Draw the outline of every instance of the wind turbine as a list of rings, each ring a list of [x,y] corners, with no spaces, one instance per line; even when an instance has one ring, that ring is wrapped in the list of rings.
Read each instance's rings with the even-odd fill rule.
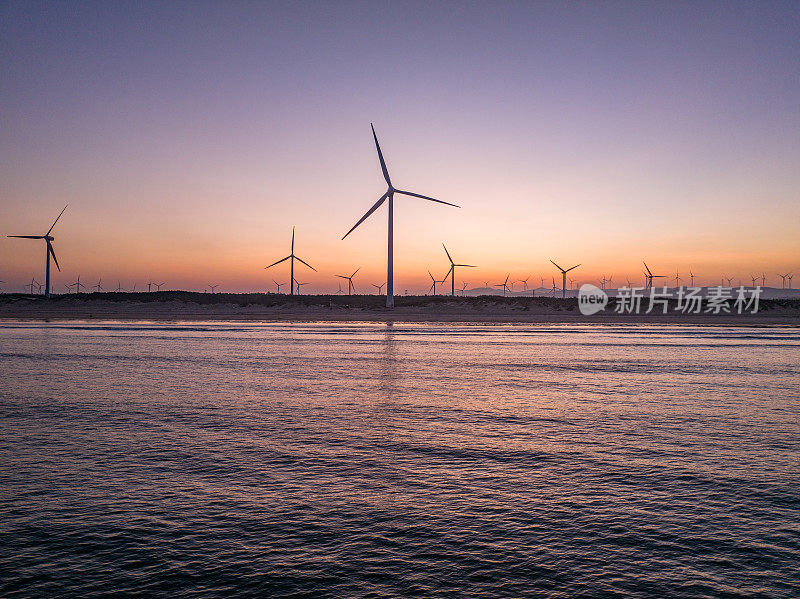
[[[46,269],[45,292],[45,296],[49,298],[50,296],[50,257],[52,257],[60,273],[60,268],[52,246],[52,241],[55,239],[50,234],[63,213],[66,209],[68,204],[59,214],[45,235],[41,235],[37,236],[33,235],[13,235],[7,236],[13,238],[38,239],[43,239],[46,244]]]
[[[501,287],[503,288],[503,296],[506,296],[506,293],[508,289],[507,283],[510,276],[510,272],[506,278],[504,282],[499,284],[495,284],[494,286]]]
[[[353,295],[353,291],[355,291],[355,287],[352,280],[355,275],[360,269],[359,267],[349,276],[339,275],[335,275],[335,276],[348,281],[348,295]]]
[[[752,287],[755,287],[756,285],[756,281],[757,281],[759,277],[757,276],[751,276],[751,283]]]
[[[463,282],[462,289],[461,288],[462,294],[463,297],[465,295],[465,291],[468,285],[468,283],[467,282]]]
[[[762,287],[765,287],[765,274],[762,270]]]
[[[378,295],[381,295],[382,289],[386,284],[387,283],[380,284],[382,285],[370,284],[378,290]]]
[[[456,205],[419,194],[397,189],[392,185],[386,165],[379,144],[374,128],[371,124],[374,139],[383,175],[387,184],[387,190],[356,224],[343,236],[342,241],[388,199],[388,246],[387,269],[387,282],[386,307],[391,308],[394,306],[393,288],[393,201],[395,193],[419,198],[456,207]]]
[[[300,295],[302,285],[306,285],[310,283],[306,282],[302,282],[296,281],[295,283],[297,286],[297,294]]]
[[[287,260],[290,260],[290,295],[294,295],[294,284],[296,281],[294,277],[294,260],[297,260],[306,266],[317,272],[316,269],[298,257],[294,255],[294,248],[295,228],[293,225],[290,255],[270,265],[265,267],[265,269],[270,268]]]
[[[552,286],[553,284],[552,290],[553,296],[555,299],[557,289],[554,278],[552,278]]]
[[[432,284],[428,291],[430,292],[432,289],[432,293],[435,297],[436,293],[436,285],[439,281],[436,280],[429,270],[427,271],[432,281]]]
[[[280,290],[281,286],[285,285],[287,283],[278,283],[274,278],[273,281],[276,284],[277,288],[277,293],[280,294]]]
[[[474,265],[462,264],[458,264],[454,263],[445,245],[443,243],[443,247],[451,264],[450,269],[442,281],[445,282],[449,275],[451,278],[451,295],[455,297],[455,267],[475,267]]]
[[[118,280],[118,288],[117,286],[116,292],[120,292],[124,290],[121,287],[121,282],[122,281]]]
[[[77,280],[73,285],[76,289],[76,294],[79,294],[82,287],[86,288],[86,286],[81,284],[80,279],[80,275],[77,275]]]
[[[646,279],[646,288],[652,288],[653,278],[666,278],[666,275],[654,275],[643,260],[643,263],[647,272],[645,273]]]
[[[676,286],[675,284],[676,290],[679,286],[679,281],[682,281],[683,279],[679,277],[679,273],[677,269],[676,270],[675,276]]]
[[[601,281],[601,286],[604,291],[606,288],[606,284],[610,282],[613,278],[613,275],[607,279],[604,274]]]
[[[521,282],[523,285],[523,292],[528,290],[528,283],[527,283],[530,278],[530,274],[529,277],[528,277],[524,279],[521,279],[517,282]]]
[[[785,289],[785,284],[787,276],[788,278],[788,273],[786,274],[782,274],[778,273],[778,276],[782,278],[782,289]]]
[[[728,287],[731,287],[732,285],[732,280],[736,277],[726,278],[728,277],[724,278],[728,281]]]
[[[562,299],[565,298],[566,286],[566,273],[580,266],[580,264],[574,266],[566,270],[557,265],[554,261],[550,260],[562,273]]]
[[[789,283],[789,289],[792,289],[792,285],[793,273],[789,273],[787,276]]]
[[[691,284],[690,282],[691,287],[694,287],[694,280],[695,276],[691,270],[690,271],[690,276]]]
[[[157,291],[160,292],[160,288],[166,283],[163,282],[161,283],[152,283],[157,287]]]
[[[30,295],[33,295],[33,288],[38,285],[40,289],[40,284],[34,279],[36,278],[32,278],[31,283],[25,286],[30,288]]]
[[[338,295],[343,293],[341,286],[341,282],[339,282],[338,285],[338,291],[335,293]]]
[[[152,282],[150,281],[149,280],[147,284],[148,288],[148,292],[151,292],[151,288]]]
[[[98,293],[103,290],[104,290],[101,285],[102,280],[101,277],[98,281],[97,285],[93,286],[95,287],[92,287],[96,289]]]
[[[215,292],[215,289],[219,286],[221,286],[218,284],[214,285],[208,284],[210,289],[211,289],[211,292],[212,296]]]

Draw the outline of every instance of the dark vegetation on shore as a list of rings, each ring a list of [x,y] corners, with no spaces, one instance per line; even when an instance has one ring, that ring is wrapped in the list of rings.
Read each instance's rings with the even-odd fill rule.
[[[0,294],[0,304],[11,304],[19,302],[35,302],[56,307],[60,304],[79,302],[91,303],[100,301],[117,303],[128,302],[146,303],[161,302],[179,302],[201,305],[226,305],[276,307],[303,307],[318,306],[345,309],[385,310],[385,296],[371,295],[290,295],[270,293],[208,293],[181,291],[162,291],[158,292],[98,292],[54,295],[48,299],[41,295],[10,293]],[[475,309],[497,306],[511,307],[524,311],[532,309],[549,309],[557,311],[577,311],[577,298],[534,297],[489,295],[475,296],[395,296],[395,307],[400,308],[431,308],[458,305]],[[760,299],[759,312],[777,309],[800,310],[800,299]],[[612,297],[606,310],[613,310],[616,301]],[[646,299],[642,301],[642,312],[646,311],[648,303]],[[675,310],[675,300],[670,300],[670,311]],[[662,307],[656,306],[654,310],[660,312]]]

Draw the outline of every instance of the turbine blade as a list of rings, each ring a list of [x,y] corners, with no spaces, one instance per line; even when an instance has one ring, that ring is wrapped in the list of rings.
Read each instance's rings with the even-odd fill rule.
[[[570,271],[580,266],[580,264],[579,264],[570,268],[565,271],[562,271],[565,273]]]
[[[553,261],[551,260],[550,260],[557,268],[563,272],[565,272],[564,269],[563,269]]]
[[[433,276],[430,272],[429,270],[427,271],[429,275],[432,280],[435,280]]]
[[[388,191],[383,195],[379,199],[367,212],[342,238],[342,241],[365,220],[378,208],[379,208],[388,196],[390,192]]]
[[[379,157],[381,168],[385,179],[390,189],[392,186],[388,172],[382,152],[374,129],[374,126],[371,122],[371,126],[376,147]]]
[[[652,274],[649,268],[643,260],[643,263],[648,274],[651,275],[653,275]]]
[[[47,244],[47,248],[49,253],[52,257],[58,269],[60,273],[60,267],[57,260],[55,253],[52,246],[48,240]]]
[[[62,210],[46,234],[48,236],[68,206],[68,203]]]
[[[335,275],[336,277],[344,279],[348,279],[348,277],[347,276],[339,275]]]
[[[453,266],[464,267],[478,267],[474,265],[463,264],[456,264]]]
[[[265,269],[267,269],[291,258],[292,256],[290,255],[270,265],[265,267]]]
[[[447,202],[440,200],[427,196],[406,191],[399,190],[395,190],[396,193],[402,194],[410,196],[416,197],[443,204],[455,207],[461,207],[457,205]]]
[[[443,247],[451,264],[453,264],[452,258],[451,257],[446,247],[443,242]]]
[[[307,263],[298,257],[296,255],[295,258],[296,259],[303,264],[310,268],[316,272],[318,271],[312,266]]]
[[[44,239],[44,236],[21,235],[10,235],[8,237],[13,238],[17,238],[36,239]]]

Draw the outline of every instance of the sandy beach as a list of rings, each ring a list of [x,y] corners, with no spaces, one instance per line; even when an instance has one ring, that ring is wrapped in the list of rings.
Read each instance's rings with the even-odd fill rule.
[[[397,305],[392,311],[382,306],[383,298],[378,296],[295,296],[221,294],[217,296],[185,292],[135,294],[144,297],[130,298],[131,294],[88,294],[82,297],[62,296],[48,300],[27,296],[4,296],[0,302],[0,319],[29,320],[99,319],[176,321],[187,320],[352,321],[523,323],[578,323],[618,324],[656,323],[719,326],[730,325],[761,326],[800,326],[800,303],[796,300],[765,300],[756,314],[710,313],[686,314],[672,309],[664,315],[661,310],[637,314],[618,314],[611,308],[591,316],[581,315],[575,299],[481,297],[477,298],[415,297],[397,298]]]

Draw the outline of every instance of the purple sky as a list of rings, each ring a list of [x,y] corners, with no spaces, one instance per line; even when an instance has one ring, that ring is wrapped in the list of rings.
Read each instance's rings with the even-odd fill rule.
[[[441,240],[463,261],[478,264],[472,283],[507,272],[552,274],[548,259],[585,263],[585,279],[611,272],[637,274],[642,256],[666,271],[695,269],[715,283],[722,274],[745,278],[751,270],[796,270],[800,247],[800,3],[391,3],[95,3],[3,3],[0,162],[2,235],[44,232],[65,202],[71,205],[57,229],[56,248],[67,281],[80,272],[91,278],[166,279],[181,287],[203,287],[211,277],[233,290],[257,288],[270,279],[263,266],[285,255],[292,224],[297,224],[301,255],[322,271],[308,276],[312,289],[336,288],[332,275],[362,266],[366,281],[381,282],[385,265],[385,213],[382,209],[343,243],[339,239],[384,191],[368,125],[374,122],[394,180],[404,187],[462,205],[459,211],[409,199],[397,202],[397,275],[421,287],[426,268],[445,270]],[[18,285],[41,272],[42,252],[30,241],[2,239],[0,278]]]

